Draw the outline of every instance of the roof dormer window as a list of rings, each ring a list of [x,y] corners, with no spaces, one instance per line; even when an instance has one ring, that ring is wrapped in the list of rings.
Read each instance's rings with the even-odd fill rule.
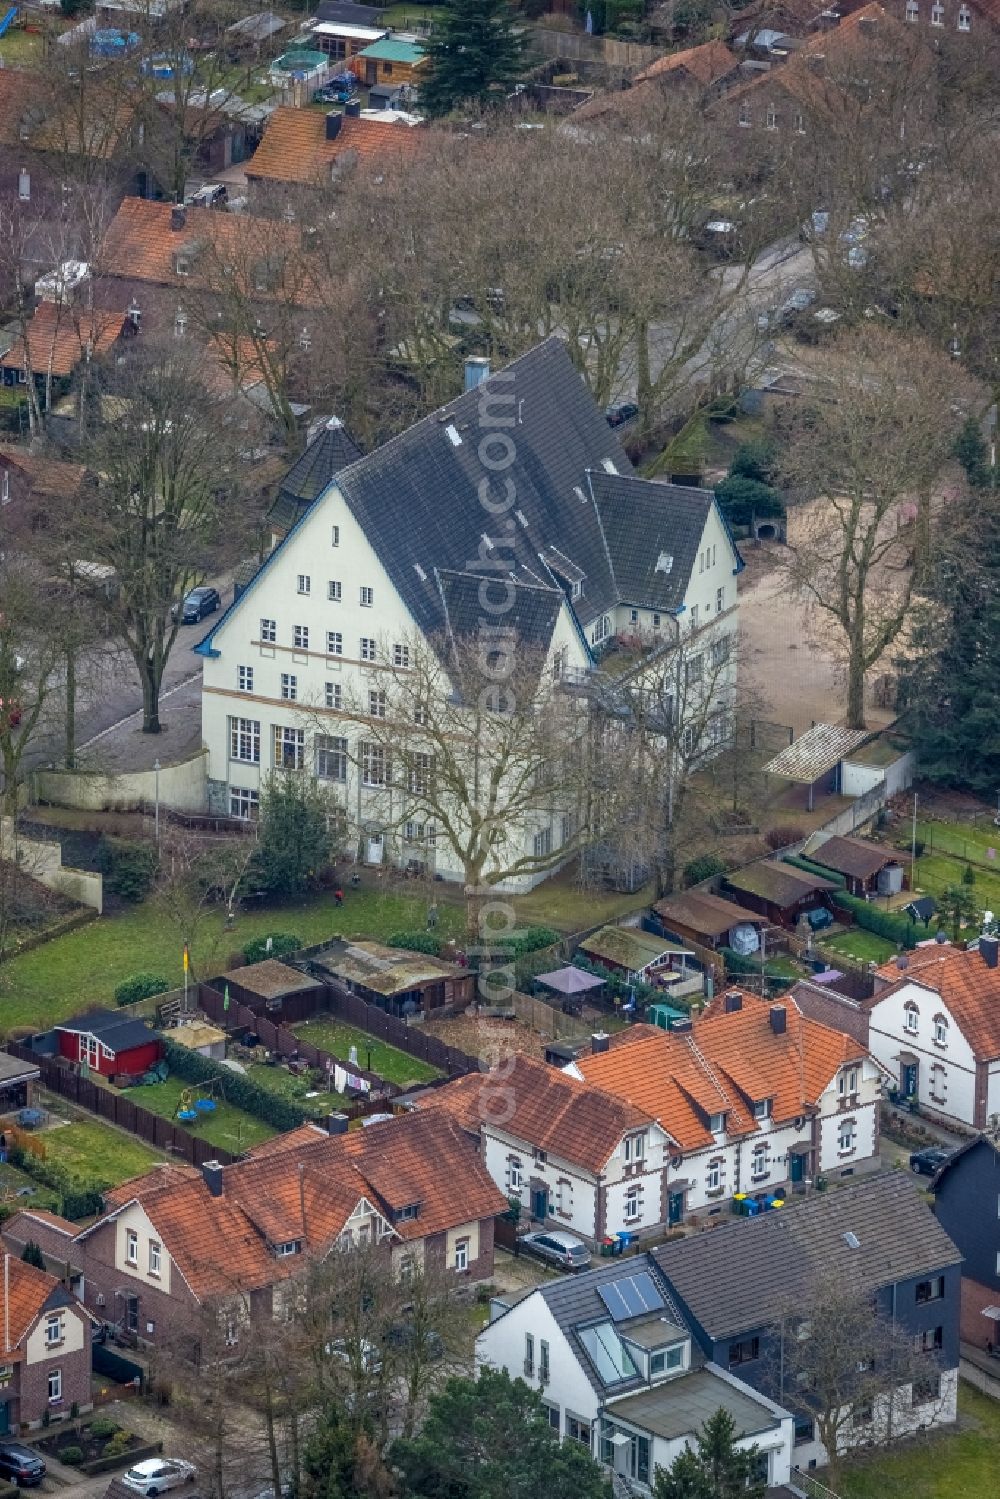
[[[725,1130],[726,1117],[725,1113],[714,1113],[709,1116],[709,1130],[714,1135],[722,1134]]]
[[[412,1203],[400,1208],[395,1211],[394,1215],[395,1221],[399,1222],[412,1221],[418,1217],[420,1209],[420,1203]]]
[[[763,1120],[769,1118],[771,1115],[772,1100],[769,1098],[754,1101],[754,1116],[756,1120]]]
[[[302,1241],[299,1239],[298,1239],[277,1244],[276,1251],[278,1257],[287,1257],[301,1253],[302,1249]]]

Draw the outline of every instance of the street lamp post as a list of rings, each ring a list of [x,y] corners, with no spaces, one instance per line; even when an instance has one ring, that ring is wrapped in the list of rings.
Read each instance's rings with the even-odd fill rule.
[[[154,774],[155,778],[154,791],[154,817],[155,837],[157,848],[159,850],[160,838],[160,826],[159,775],[161,767],[158,757],[154,763]]]

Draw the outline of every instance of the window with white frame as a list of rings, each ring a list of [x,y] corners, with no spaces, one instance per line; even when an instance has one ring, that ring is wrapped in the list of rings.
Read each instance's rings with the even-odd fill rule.
[[[234,1314],[226,1314],[224,1321],[224,1342],[227,1347],[233,1347],[239,1344],[239,1318]]]
[[[630,624],[634,625],[638,625],[639,621],[639,610],[634,608],[630,610]]]
[[[369,716],[379,718],[385,718],[386,714],[387,700],[386,692],[381,690],[369,690]]]
[[[507,1164],[507,1187],[509,1192],[515,1194],[520,1192],[523,1186],[522,1165],[520,1158],[513,1156],[509,1156]]]
[[[338,547],[340,543],[340,530],[339,525],[333,525],[331,529],[331,545],[334,547]]]
[[[957,29],[962,32],[969,32],[971,29],[971,11],[968,6],[964,5],[959,7],[957,23]]]
[[[692,631],[698,628],[699,620],[699,605],[692,605],[690,611],[690,627]]]
[[[623,1147],[624,1159],[626,1164],[638,1163],[644,1159],[646,1147],[646,1133],[645,1131],[634,1134],[624,1136]]]
[[[359,590],[359,602],[362,607],[373,607],[373,588],[368,586],[361,586]]]
[[[301,595],[308,595],[311,591],[311,575],[297,575],[297,592]]]
[[[940,1015],[935,1017],[934,1024],[934,1038],[936,1043],[941,1046],[946,1046],[948,1041],[948,1023],[946,1018]]]
[[[126,1263],[131,1266],[138,1266],[138,1236],[137,1232],[131,1229],[126,1229]]]
[[[464,1238],[456,1240],[454,1251],[454,1268],[456,1272],[461,1273],[468,1270],[469,1262],[469,1238]]]
[[[155,1276],[159,1276],[161,1272],[161,1247],[160,1243],[154,1240],[150,1240],[148,1248],[148,1263],[149,1273]]]
[[[384,747],[372,742],[362,741],[360,748],[361,752],[361,761],[362,783],[370,787],[384,787],[388,782],[388,772],[387,759]]]
[[[230,725],[230,759],[255,764],[260,763],[260,721],[241,717],[231,717],[229,721]]]
[[[393,649],[393,666],[400,669],[408,669],[410,665],[410,647],[405,644],[394,644]]]
[[[50,1404],[60,1403],[62,1397],[63,1384],[62,1377],[62,1371],[58,1369],[53,1369],[48,1371],[47,1385],[48,1400]]]
[[[857,1127],[855,1119],[841,1121],[838,1130],[838,1153],[850,1153],[855,1149],[857,1140]]]
[[[722,586],[717,589],[716,596],[716,610],[720,613],[724,611],[725,607],[725,587]]]
[[[294,674],[282,673],[280,677],[280,695],[283,700],[292,701],[297,701],[297,676]]]
[[[856,1094],[858,1090],[858,1068],[852,1068],[841,1072],[838,1076],[838,1096],[842,1097]]]
[[[758,1120],[764,1120],[771,1116],[771,1098],[754,1101],[754,1117]]]
[[[260,623],[260,639],[262,643],[268,643],[272,644],[276,642],[276,620],[268,618],[261,618]]]
[[[709,1116],[709,1130],[713,1135],[723,1133],[725,1128],[725,1115],[722,1113],[714,1113]]]
[[[777,130],[777,112],[774,103],[769,103],[766,110],[765,125],[768,130]]]
[[[905,11],[905,17],[908,22],[915,23],[919,20],[919,5],[918,0],[907,0]]]
[[[593,628],[591,637],[592,643],[597,644],[602,642],[610,636],[611,632],[611,621],[609,615],[603,615],[596,622]]]
[[[533,854],[537,857],[545,857],[551,853],[552,843],[552,838],[551,827],[548,827],[535,834],[533,840]]]
[[[64,1341],[64,1321],[63,1314],[58,1313],[47,1316],[45,1326],[45,1342],[48,1347],[57,1346]]]
[[[634,1184],[626,1188],[624,1204],[624,1218],[626,1222],[635,1222],[641,1215],[641,1190],[638,1185]]]
[[[360,641],[360,659],[365,662],[374,662],[377,658],[377,646],[376,641],[372,638],[362,637]]]
[[[342,710],[343,700],[343,691],[341,683],[326,681],[324,688],[326,708],[338,711]]]
[[[315,739],[315,773],[317,778],[344,783],[347,778],[348,754],[347,737],[337,736],[317,735]]]
[[[342,601],[342,583],[338,580],[330,580],[328,583],[328,601],[338,602]]]
[[[934,1102],[943,1103],[947,1101],[947,1070],[943,1063],[933,1062],[929,1070],[929,1085],[930,1095]]]
[[[931,25],[935,27],[943,27],[944,23],[944,6],[940,3],[934,3],[931,8]]]
[[[279,768],[299,770],[304,768],[305,730],[275,724],[273,731],[274,741],[274,765]]]
[[[751,1171],[753,1179],[759,1180],[768,1176],[770,1171],[769,1146],[765,1141],[755,1145],[752,1152]]]
[[[410,758],[410,762],[407,768],[407,779],[408,791],[418,795],[428,794],[432,779],[434,762],[433,757],[430,753],[422,752],[414,752]]]
[[[253,667],[247,666],[238,666],[237,673],[238,690],[242,692],[252,693],[254,686],[254,671]]]
[[[905,1007],[904,1012],[904,1025],[906,1030],[911,1033],[916,1033],[919,1025],[919,1011],[914,1003],[908,1002]]]
[[[326,639],[326,654],[332,656],[341,656],[343,653],[343,636],[341,632],[335,631],[328,631]]]
[[[804,114],[800,111],[794,113],[794,129],[797,134],[802,134],[806,133],[805,120]]]
[[[706,1189],[709,1193],[721,1191],[722,1186],[723,1161],[718,1158],[708,1163],[706,1175]]]
[[[259,792],[255,789],[239,787],[231,787],[229,800],[230,810],[230,816],[246,820],[251,820],[257,817],[259,810]]]
[[[738,123],[741,128],[747,128],[751,126],[752,120],[750,106],[746,102],[742,102],[739,109]]]
[[[297,625],[293,627],[293,645],[295,649],[308,650],[309,644],[309,626]]]

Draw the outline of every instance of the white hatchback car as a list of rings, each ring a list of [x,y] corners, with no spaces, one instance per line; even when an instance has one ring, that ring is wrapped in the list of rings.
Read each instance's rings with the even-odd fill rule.
[[[195,1466],[182,1459],[156,1458],[139,1462],[123,1476],[123,1483],[134,1491],[151,1499],[167,1490],[194,1480]]]

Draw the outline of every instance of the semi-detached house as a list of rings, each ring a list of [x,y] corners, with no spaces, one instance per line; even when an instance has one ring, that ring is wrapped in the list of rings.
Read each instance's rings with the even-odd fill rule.
[[[418,861],[446,879],[464,873],[405,776],[401,785],[364,716],[385,717],[383,695],[426,647],[451,673],[457,643],[480,639],[480,625],[496,626],[495,612],[484,616],[483,592],[500,583],[511,605],[501,622],[516,627],[517,642],[543,662],[544,680],[575,687],[588,680],[611,642],[628,641],[638,671],[654,670],[658,682],[682,632],[712,655],[710,671],[701,652],[686,667],[711,711],[697,741],[708,755],[727,735],[736,674],[736,576],[743,565],[712,493],[640,480],[559,340],[551,338],[364,458],[339,469],[197,648],[204,660],[202,707],[211,805],[229,815],[253,817],[267,776],[281,770],[307,771],[326,785],[351,842],[368,863]],[[574,816],[554,807],[527,820],[513,835],[528,865],[509,886],[526,889],[546,872],[529,866],[574,839]],[[423,753],[415,723],[412,753]],[[474,753],[489,755],[481,734]]]

